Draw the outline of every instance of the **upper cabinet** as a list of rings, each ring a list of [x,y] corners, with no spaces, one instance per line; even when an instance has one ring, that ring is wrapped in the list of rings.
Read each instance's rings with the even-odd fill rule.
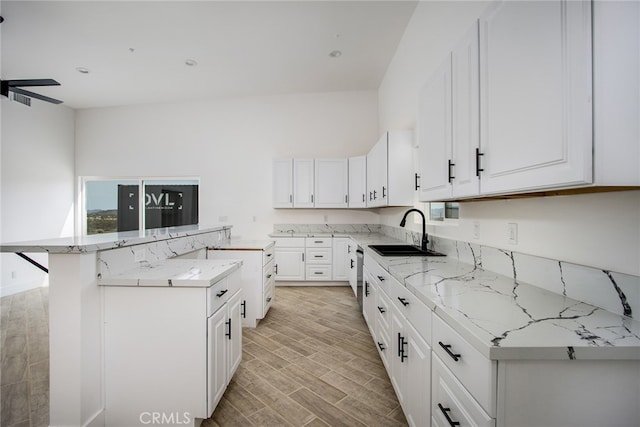
[[[293,207],[300,208],[310,208],[314,207],[314,159],[293,159]]]
[[[360,156],[356,157],[352,157],[348,159],[348,196],[348,208],[365,208],[367,205],[366,195],[367,191],[366,184],[367,177],[366,174],[367,169],[366,156]]]
[[[346,208],[348,205],[348,178],[348,159],[343,158],[339,159],[315,159],[315,208]]]
[[[285,158],[283,159],[273,159],[273,190],[272,188],[273,204],[274,208],[293,208],[293,159],[289,158]]]
[[[592,108],[591,3],[587,1],[551,1],[502,2],[480,17],[480,64],[481,170],[481,192],[486,194],[592,183]]]
[[[478,26],[477,21],[463,39],[445,59],[419,93],[419,112],[417,135],[419,148],[420,200],[430,200],[474,196],[479,193],[479,181],[476,166],[476,158],[479,146],[479,117]]]
[[[429,201],[536,192],[545,190],[640,185],[640,138],[640,4],[636,2],[554,1],[496,2],[483,14],[427,81],[419,94],[417,137],[419,147],[420,201]]]
[[[367,207],[396,206],[408,206],[413,205],[414,180],[413,165],[413,131],[390,131],[383,134],[376,144],[367,155]]]

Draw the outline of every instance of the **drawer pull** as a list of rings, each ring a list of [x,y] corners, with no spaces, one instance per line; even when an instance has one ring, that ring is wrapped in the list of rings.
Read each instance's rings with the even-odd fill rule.
[[[231,319],[228,319],[225,323],[228,327],[228,333],[225,333],[225,337],[226,335],[230,341],[231,339]]]
[[[267,253],[266,256],[268,257],[270,257],[274,254],[270,253]]]
[[[242,304],[241,302],[241,314],[242,318],[246,318],[246,300],[243,300]]]
[[[383,343],[378,342],[377,344],[379,348],[381,351],[385,351],[386,349],[386,348]]]
[[[385,278],[383,276],[379,276],[378,274],[377,278],[381,281],[385,281]]]
[[[384,312],[385,314],[386,310],[384,307],[379,306],[377,307],[379,311],[379,312],[383,314]]]
[[[406,306],[410,304],[409,303],[405,298],[398,297],[398,300],[404,305],[402,306]]]
[[[271,302],[272,298],[270,297],[269,297],[266,299],[267,303]]]
[[[365,281],[365,289],[364,293],[367,298],[370,294],[369,288],[369,284],[368,281]]]
[[[405,350],[404,346],[408,343],[401,334],[402,333],[398,333],[398,357],[400,357],[401,363],[405,362],[403,361],[409,357],[405,354]]]
[[[221,297],[226,293],[228,292],[228,289],[226,289],[216,294],[216,297],[220,298]]]
[[[315,274],[313,275],[322,275],[325,273],[317,271],[313,273]]]
[[[460,354],[456,354],[451,351],[450,348],[453,346],[446,344],[445,344],[440,341],[439,340],[439,344],[452,359],[457,362],[461,356]]]
[[[319,244],[323,243],[323,241],[321,240],[315,240],[314,243]]]
[[[450,408],[446,408],[444,407],[439,403],[438,402],[438,406],[441,411],[449,424],[452,427],[458,426],[461,424],[460,423],[451,419],[448,414],[451,410]]]
[[[314,258],[322,258],[325,256],[321,255],[314,255]]]
[[[270,279],[272,276],[272,274],[269,274],[265,277],[268,279]]]
[[[352,258],[350,261],[350,268],[353,269],[354,267],[354,261]]]

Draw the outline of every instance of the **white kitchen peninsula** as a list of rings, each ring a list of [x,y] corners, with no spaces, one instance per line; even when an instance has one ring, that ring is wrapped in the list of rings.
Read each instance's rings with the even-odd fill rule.
[[[104,291],[98,282],[145,265],[157,264],[167,259],[209,247],[218,245],[230,236],[230,226],[200,226],[196,225],[149,230],[141,233],[131,232],[61,238],[27,242],[3,243],[0,247],[1,252],[49,253],[49,267],[50,386],[50,426],[105,426],[104,317]]]

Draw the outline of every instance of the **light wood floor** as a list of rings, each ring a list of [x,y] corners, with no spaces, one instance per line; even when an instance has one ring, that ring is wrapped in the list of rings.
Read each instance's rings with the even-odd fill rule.
[[[204,427],[221,426],[405,426],[406,421],[350,287],[277,287],[275,303],[256,329],[243,328],[243,361],[212,418],[203,423]]]
[[[310,426],[406,426],[406,421],[350,288],[346,287],[276,287],[276,301],[265,319],[254,329],[243,328],[243,361],[211,419],[203,421],[202,427],[251,426]],[[49,405],[48,300],[47,287],[0,298],[0,344],[1,348],[0,391],[0,427],[32,427],[47,426]]]

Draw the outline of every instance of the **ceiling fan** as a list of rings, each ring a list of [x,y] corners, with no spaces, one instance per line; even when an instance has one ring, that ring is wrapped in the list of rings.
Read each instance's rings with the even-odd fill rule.
[[[22,89],[24,87],[58,86],[61,84],[54,79],[24,79],[22,80],[0,80],[0,94],[8,97],[10,92],[14,92],[14,100],[21,102],[27,105],[30,105],[30,98],[34,98],[55,104],[60,104],[64,101],[62,101],[26,90]],[[26,100],[16,95],[20,95],[27,98]]]

